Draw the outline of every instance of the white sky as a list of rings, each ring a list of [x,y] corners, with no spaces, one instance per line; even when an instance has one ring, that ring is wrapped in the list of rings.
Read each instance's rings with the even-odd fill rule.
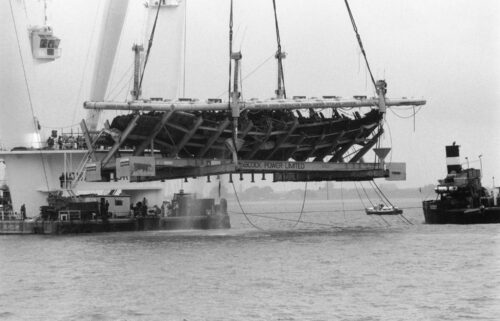
[[[350,4],[376,79],[385,78],[388,83],[388,96],[424,98],[429,102],[417,113],[415,131],[412,119],[401,119],[389,110],[384,145],[393,147],[392,161],[407,161],[407,181],[400,186],[420,186],[434,182],[445,175],[444,146],[455,141],[461,146],[462,162],[467,155],[471,166],[479,169],[478,155],[482,155],[484,184],[490,186],[494,175],[500,182],[500,136],[498,132],[500,116],[500,0],[446,0],[351,0]],[[373,94],[343,0],[277,0],[282,46],[288,56],[285,62],[285,78],[288,96],[299,95],[315,96],[328,95],[348,96]],[[41,106],[50,112],[40,116],[42,126],[59,127],[76,123],[86,114],[80,104],[87,98],[92,68],[92,50],[97,36],[95,30],[101,0],[48,0],[49,22],[62,40],[63,58],[44,67],[51,71],[50,81],[35,88]],[[217,97],[227,89],[228,17],[229,0],[188,0],[186,71],[186,96],[196,98]],[[243,75],[247,74],[273,54],[277,50],[271,0],[235,0],[235,49],[241,48],[243,55]],[[131,42],[141,40],[139,35],[144,27],[142,0],[130,0],[132,4],[128,14],[129,23],[125,27],[118,60],[127,62],[120,70],[125,70],[132,58]],[[243,83],[244,97],[273,97],[276,75],[275,63],[273,58]],[[39,0],[26,0],[28,8],[40,6]],[[411,110],[393,110],[402,116],[411,116]],[[121,78],[121,72],[117,71],[111,76],[115,82]],[[29,10],[30,20],[35,21],[41,18]]]

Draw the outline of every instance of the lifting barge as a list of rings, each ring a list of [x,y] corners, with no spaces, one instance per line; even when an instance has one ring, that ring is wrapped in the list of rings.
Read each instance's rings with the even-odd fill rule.
[[[459,146],[454,144],[446,147],[447,164],[448,172],[446,178],[439,180],[439,184],[435,189],[437,196],[437,200],[427,200],[423,202],[423,209],[426,223],[431,224],[475,224],[500,223],[500,197],[496,197],[481,185],[481,170],[471,168],[463,169],[459,160]]]

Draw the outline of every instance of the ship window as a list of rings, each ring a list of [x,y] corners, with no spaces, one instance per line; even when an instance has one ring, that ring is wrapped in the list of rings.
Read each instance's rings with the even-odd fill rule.
[[[48,43],[48,48],[54,48],[54,40],[49,40]]]
[[[117,199],[115,199],[115,206],[122,206],[123,204],[123,200]]]
[[[48,43],[47,39],[43,38],[40,40],[40,48],[47,48],[47,41]]]

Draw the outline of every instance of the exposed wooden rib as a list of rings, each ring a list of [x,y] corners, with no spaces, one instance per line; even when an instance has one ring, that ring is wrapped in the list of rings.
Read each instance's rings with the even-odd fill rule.
[[[194,125],[188,133],[184,136],[182,140],[174,149],[172,153],[176,156],[179,152],[186,144],[192,137],[201,125],[203,122],[203,118],[201,117],[199,117]]]
[[[189,133],[190,131],[190,129],[185,128],[176,124],[172,124],[171,122],[167,122],[166,125],[168,127],[181,131],[185,133]]]
[[[266,158],[266,160],[270,159],[278,150],[283,144],[290,136],[295,130],[299,124],[297,118],[293,123],[293,124],[286,134],[278,140],[275,147],[269,154]]]
[[[321,136],[320,137],[316,142],[310,151],[306,158],[307,159],[308,159],[313,156],[317,149],[319,149],[321,144],[323,141],[326,135],[326,132],[325,127],[323,127]]]
[[[324,157],[325,157],[328,155],[333,153],[339,144],[340,138],[341,140],[344,136],[346,132],[344,131],[342,131],[335,139],[331,144],[331,147],[323,153],[322,154],[321,156],[317,156],[314,160],[315,161],[322,161]]]
[[[299,138],[299,140],[292,146],[294,147],[288,154],[286,158],[286,160],[287,160],[293,156],[293,154],[297,152],[300,148],[301,143],[306,139],[306,136],[304,135]]]
[[[245,155],[244,159],[251,159],[260,149],[268,140],[272,131],[272,125],[269,125],[267,132],[265,136],[261,142],[255,145],[252,151],[246,155]]]
[[[169,111],[164,113],[161,119],[155,126],[148,138],[142,141],[142,143],[138,146],[136,148],[133,154],[135,156],[142,155],[147,146],[154,140],[168,120],[172,117],[173,113],[172,111]]]
[[[212,135],[202,150],[199,152],[198,157],[203,157],[206,153],[220,136],[224,130],[228,127],[231,122],[226,118],[218,127],[216,132]]]

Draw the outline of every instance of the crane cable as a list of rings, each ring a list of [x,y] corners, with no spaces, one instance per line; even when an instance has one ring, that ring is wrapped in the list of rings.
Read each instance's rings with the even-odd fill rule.
[[[276,5],[275,0],[273,0],[273,5],[275,21],[275,25],[277,41],[277,51],[276,56],[278,59],[278,61],[280,73],[278,76],[282,84],[283,88],[283,96],[286,100],[286,93],[284,75],[282,60],[282,52],[280,35],[279,28],[277,13]]]
[[[366,65],[370,75],[373,84],[376,89],[376,83],[371,70],[367,57],[365,50],[362,43],[361,37],[360,37],[356,23],[347,0],[344,0],[345,3],[348,11],[353,28],[361,51],[364,57]]]
[[[243,208],[242,206],[235,187],[234,182],[231,182],[235,196],[236,199],[239,207],[246,220],[247,220],[250,225],[259,230],[264,231],[264,229],[254,224],[248,217],[248,215],[252,215],[252,213],[246,213]],[[295,224],[291,227],[295,229],[297,225],[302,222],[303,223],[314,224],[316,223],[302,221],[301,219],[303,215],[304,211],[305,204],[307,192],[307,180],[305,183],[303,198],[301,209],[298,219],[296,221],[294,220]],[[268,216],[265,216],[253,214],[255,216],[259,216],[266,217]],[[283,221],[291,221],[288,219],[283,219]],[[274,218],[272,219],[276,219],[278,218]]]
[[[251,226],[261,231],[265,231],[264,229],[254,224],[248,217],[242,206],[240,201],[235,187],[234,182],[231,182],[236,199],[240,209],[245,218]]]
[[[155,20],[153,26],[148,44],[148,46],[146,55],[143,67],[143,70],[139,84],[139,92],[141,89],[145,71],[149,57],[149,56],[153,42],[155,31],[157,24],[159,13],[161,6],[160,2],[159,4],[158,2],[158,8],[156,13]]]
[[[40,137],[40,126],[38,121],[35,115],[28,79],[21,48],[16,22],[12,5],[12,0],[9,0],[10,9],[13,22],[13,25],[17,41],[17,45],[21,63],[24,77],[24,80],[27,92],[28,99],[33,121],[34,129],[38,137]],[[46,166],[48,166],[45,161],[41,149],[40,150],[40,158],[45,180],[45,184],[48,192],[50,190],[49,185]]]
[[[373,179],[372,181],[370,181],[371,184],[376,187],[376,189],[385,200],[390,206],[394,208],[394,206],[383,192],[379,187]],[[402,214],[400,214],[398,215],[404,219],[404,221],[412,225],[414,224],[409,220]]]

